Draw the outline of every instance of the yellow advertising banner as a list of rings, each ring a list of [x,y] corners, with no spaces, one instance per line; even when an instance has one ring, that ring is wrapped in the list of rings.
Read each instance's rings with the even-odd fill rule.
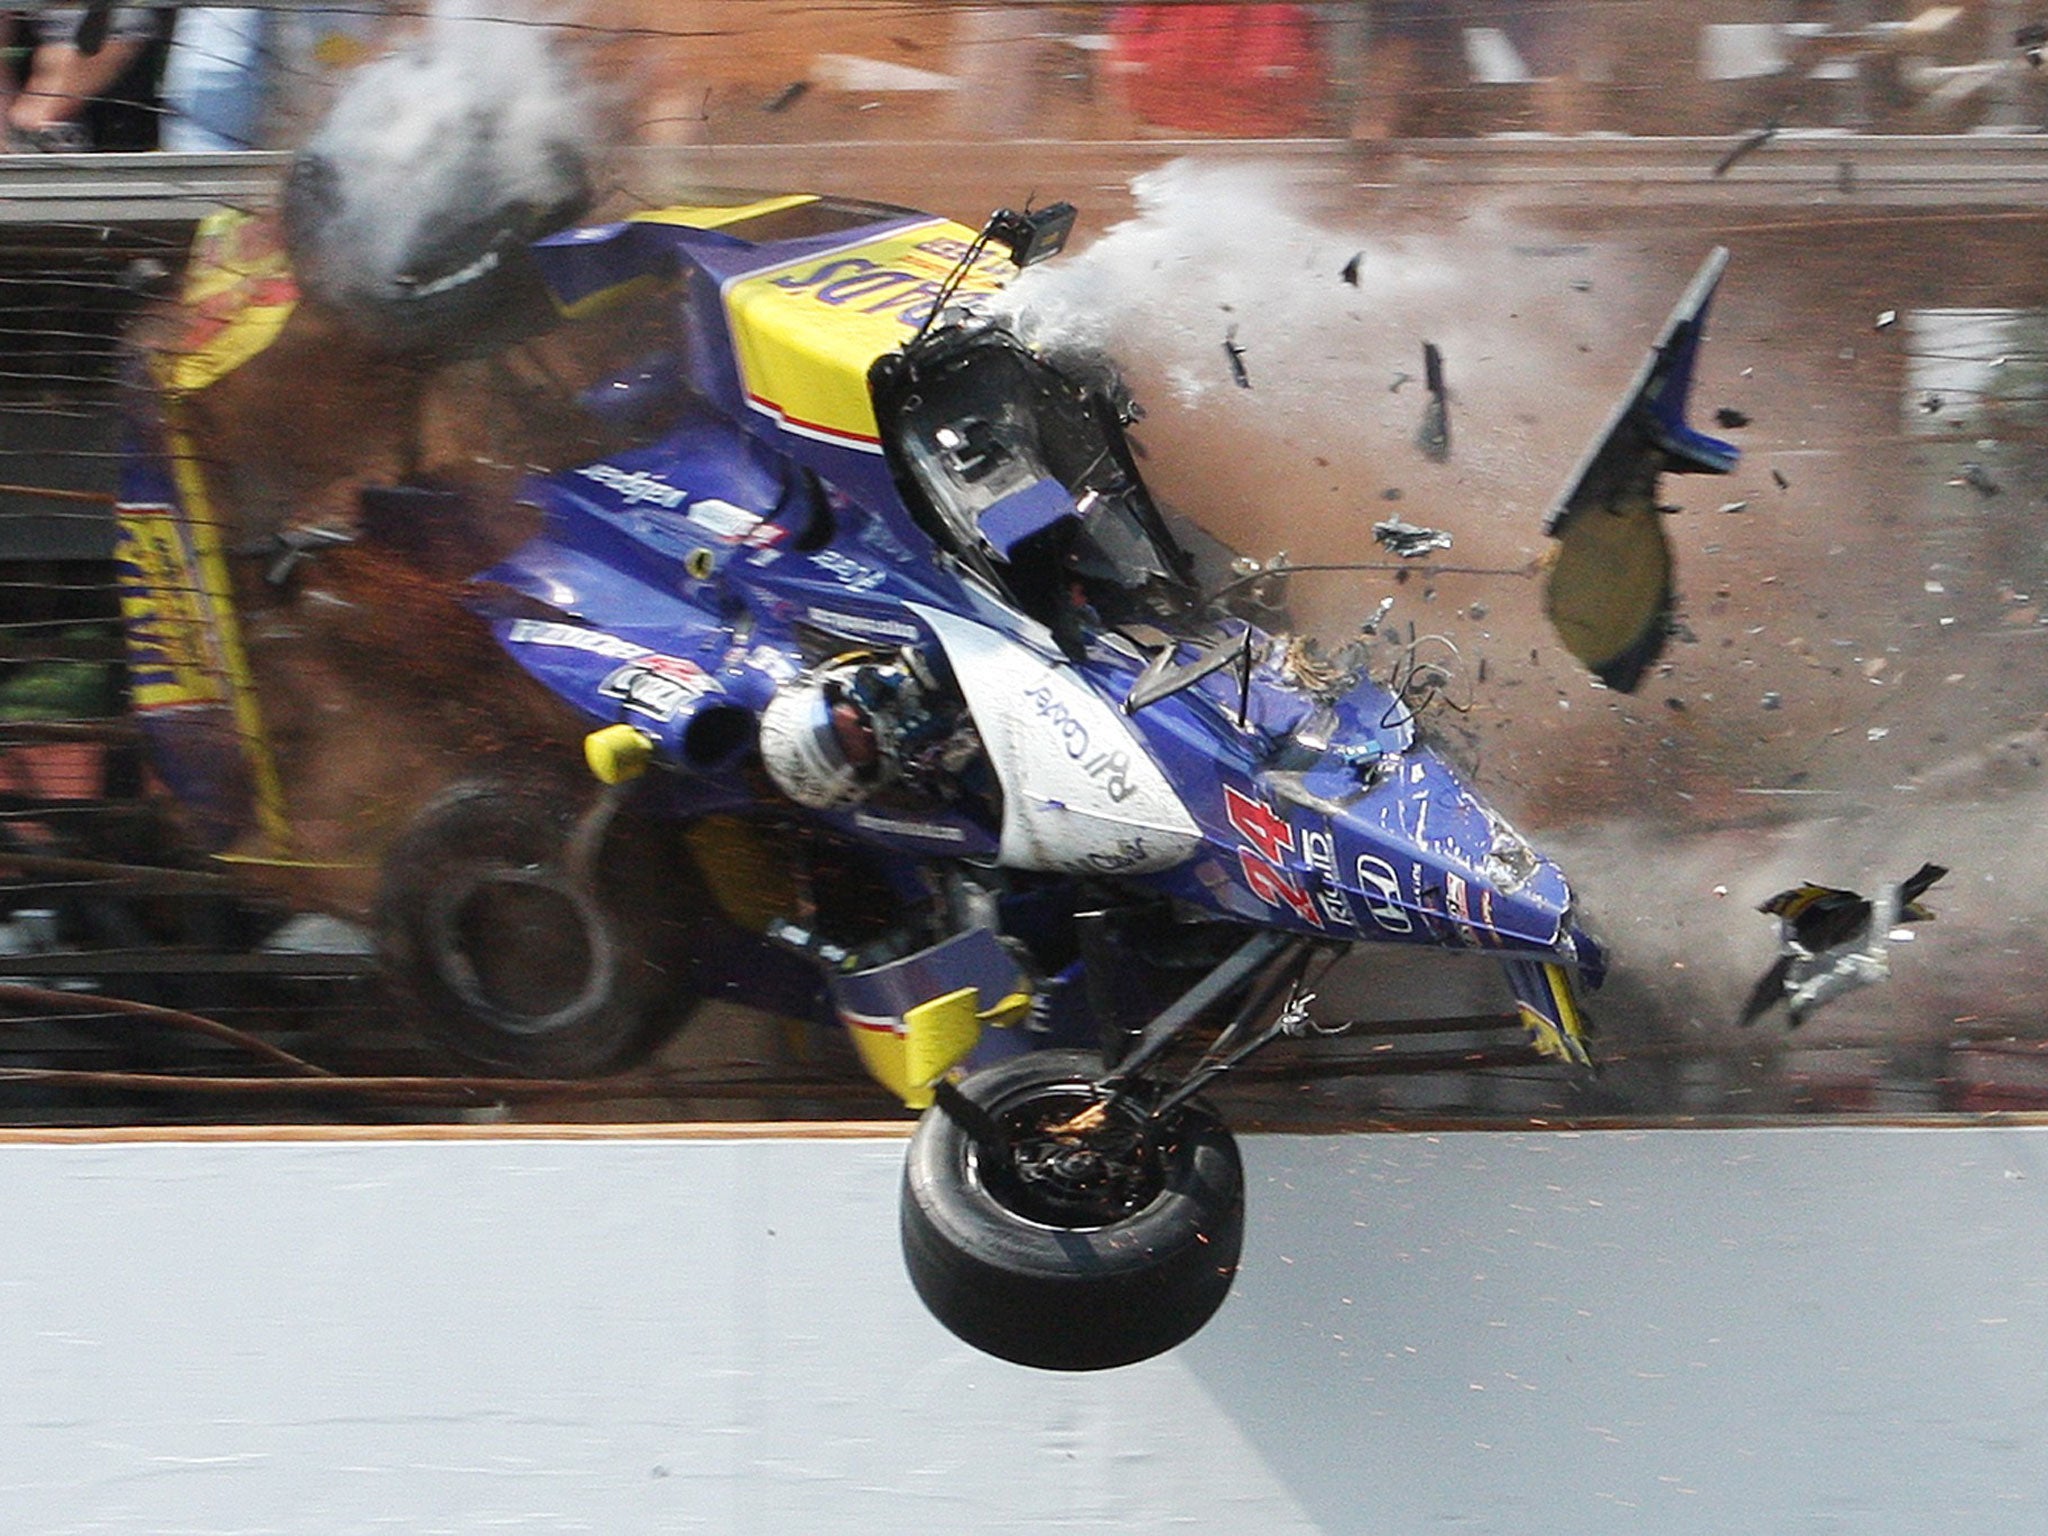
[[[158,359],[159,377],[165,388],[179,395],[205,389],[271,345],[295,307],[300,294],[290,268],[277,215],[223,210],[203,218],[196,231],[181,302],[184,327],[174,347]]]

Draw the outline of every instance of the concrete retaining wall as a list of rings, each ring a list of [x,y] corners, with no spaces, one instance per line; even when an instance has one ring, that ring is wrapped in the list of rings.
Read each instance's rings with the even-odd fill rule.
[[[2028,1533],[2048,1525],[2048,1130],[1825,1129],[1251,1138],[1248,1260],[1235,1295],[1204,1335],[1161,1361],[1088,1378],[1031,1373],[969,1352],[927,1319],[903,1277],[894,1244],[897,1139],[343,1141],[0,1146],[0,1524],[16,1536],[192,1532],[1246,1532],[1806,1531]]]

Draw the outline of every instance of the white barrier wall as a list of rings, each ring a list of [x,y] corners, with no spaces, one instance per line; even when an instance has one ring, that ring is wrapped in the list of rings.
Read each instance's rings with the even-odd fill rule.
[[[2042,1532],[2048,1509],[2048,1131],[1817,1129],[1248,1139],[1252,1218],[1239,1289],[1208,1331],[1171,1357],[1084,1378],[1027,1372],[972,1353],[929,1322],[900,1272],[894,1229],[897,1140],[358,1141],[0,1146],[0,1527],[14,1536],[294,1532],[1217,1532],[1501,1533]]]

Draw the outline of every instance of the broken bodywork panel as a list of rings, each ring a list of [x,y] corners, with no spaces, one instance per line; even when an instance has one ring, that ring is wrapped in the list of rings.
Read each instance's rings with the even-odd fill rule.
[[[1674,588],[1673,561],[1658,499],[1658,482],[1664,473],[1728,473],[1740,455],[1735,446],[1690,428],[1683,416],[1711,299],[1727,262],[1725,248],[1709,254],[1675,307],[1616,409],[1576,468],[1547,517],[1543,531],[1559,543],[1546,581],[1545,609],[1571,653],[1611,688],[1632,693],[1661,653],[1668,635]]]
[[[1874,899],[1853,891],[1809,882],[1773,895],[1758,910],[1778,918],[1781,956],[1755,984],[1737,1023],[1750,1026],[1782,1002],[1794,1028],[1815,1008],[1889,975],[1888,944],[1902,936],[1901,924],[1931,920],[1934,915],[1919,899],[1949,871],[1929,862],[1902,882],[1882,886]]]

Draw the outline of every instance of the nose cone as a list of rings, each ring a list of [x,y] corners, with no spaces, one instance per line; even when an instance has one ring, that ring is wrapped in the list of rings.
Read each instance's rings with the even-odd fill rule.
[[[1338,873],[1365,922],[1387,936],[1570,958],[1576,953],[1569,884],[1557,863],[1534,849],[1434,751],[1415,745],[1391,761],[1379,783],[1345,808],[1338,840],[1347,854]]]

